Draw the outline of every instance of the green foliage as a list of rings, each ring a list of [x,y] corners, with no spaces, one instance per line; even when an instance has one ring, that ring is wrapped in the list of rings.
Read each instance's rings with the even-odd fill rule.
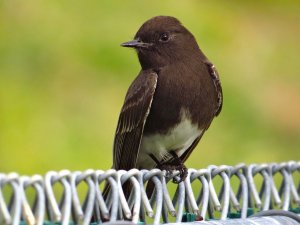
[[[187,162],[187,166],[200,168],[212,164],[229,164],[294,160],[300,160],[300,132],[300,44],[300,15],[298,11],[300,5],[298,1],[266,1],[262,2],[218,1],[127,1],[125,5],[123,1],[34,1],[2,0],[0,6],[0,171],[5,172],[14,171],[30,174],[62,169],[79,170],[90,168],[108,169],[111,165],[112,157],[112,143],[119,112],[128,86],[139,71],[139,65],[135,52],[120,48],[119,44],[132,38],[139,27],[146,20],[157,15],[171,15],[180,19],[184,25],[194,33],[202,49],[219,70],[224,90],[224,108],[220,116],[216,119],[191,157]]]

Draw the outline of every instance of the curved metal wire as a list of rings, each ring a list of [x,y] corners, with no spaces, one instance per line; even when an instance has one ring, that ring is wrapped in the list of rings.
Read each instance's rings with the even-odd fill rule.
[[[43,177],[39,175],[30,176],[20,176],[16,173],[0,174],[0,224],[9,224],[16,225],[23,221],[30,225],[41,225],[44,221],[57,222],[66,225],[71,221],[77,224],[82,224],[86,225],[93,221],[102,223],[106,221],[113,222],[120,219],[130,220],[134,223],[151,219],[152,224],[175,222],[182,222],[183,212],[193,213],[197,218],[226,220],[230,214],[235,213],[240,214],[241,219],[246,219],[249,207],[256,211],[274,209],[281,209],[286,211],[292,208],[300,208],[300,161],[291,161],[286,163],[254,164],[249,165],[239,164],[235,167],[229,166],[216,166],[212,165],[205,169],[189,169],[186,180],[178,184],[172,184],[172,178],[178,176],[178,171],[174,171],[171,177],[165,178],[165,171],[154,169],[150,171],[133,169],[129,171],[120,171],[110,170],[106,171],[96,170],[77,171],[73,172],[66,170],[58,172],[50,171]],[[131,193],[127,200],[121,186],[126,182],[131,184]],[[103,193],[104,183],[110,183],[110,193],[104,197]],[[154,188],[151,196],[147,195],[146,186],[151,184]],[[87,187],[86,193],[80,193],[78,187],[82,184]],[[233,186],[237,186],[238,190],[234,190]]]

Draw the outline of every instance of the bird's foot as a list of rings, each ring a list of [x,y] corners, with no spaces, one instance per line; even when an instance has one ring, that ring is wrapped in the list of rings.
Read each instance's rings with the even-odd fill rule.
[[[169,178],[174,177],[173,178],[172,182],[178,184],[186,179],[188,172],[186,167],[181,160],[174,151],[169,152],[172,154],[173,158],[169,161],[158,165],[158,168],[166,171],[166,177]],[[179,173],[178,175],[173,177],[173,170],[174,171],[175,170],[179,171]]]
[[[166,172],[166,173],[165,177],[170,178],[174,177],[173,178],[172,182],[178,184],[186,179],[188,172],[187,168],[186,167],[181,160],[174,151],[172,151],[169,153],[173,156],[170,161],[164,162],[159,162],[153,154],[148,155],[155,161],[157,165],[156,167],[161,170],[163,171],[164,169]],[[175,170],[179,171],[179,174],[177,176],[173,176],[173,171]]]
[[[173,177],[173,183],[178,184],[186,179],[187,175],[188,174],[187,169],[184,164],[176,165],[169,164],[165,163],[167,164],[163,164],[157,168],[167,171],[166,172],[166,177],[169,178]],[[179,171],[179,174],[177,176],[173,176],[173,171],[175,170]]]

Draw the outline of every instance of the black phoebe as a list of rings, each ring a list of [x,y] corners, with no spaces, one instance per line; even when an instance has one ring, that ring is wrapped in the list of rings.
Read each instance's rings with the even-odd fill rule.
[[[134,40],[122,44],[122,46],[136,49],[141,66],[141,71],[129,88],[119,118],[114,141],[113,156],[113,168],[117,170],[129,170],[133,168],[144,169],[151,169],[155,167],[169,171],[175,169],[180,171],[179,179],[173,182],[179,182],[185,179],[187,172],[184,163],[198,143],[201,138],[210,125],[214,117],[220,113],[222,106],[222,90],[218,74],[214,66],[200,50],[194,37],[176,18],[167,16],[157,16],[145,22],[135,35]]]

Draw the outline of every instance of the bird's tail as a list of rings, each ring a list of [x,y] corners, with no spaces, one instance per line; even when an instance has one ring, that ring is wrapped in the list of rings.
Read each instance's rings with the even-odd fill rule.
[[[132,184],[131,186],[130,182],[127,182],[123,184],[122,187],[123,192],[126,199],[128,200],[129,197],[132,189]],[[105,202],[108,197],[111,190],[111,188],[109,184],[107,183],[106,183],[102,193],[105,200]]]
[[[111,187],[108,182],[106,182],[102,194],[103,198],[107,205],[108,201],[109,196],[110,198]],[[129,196],[131,192],[132,186],[130,183],[131,182],[127,182],[122,185],[122,189],[125,197],[128,201]],[[101,217],[101,221],[104,222],[105,222],[109,221],[109,217],[106,215],[102,215],[100,212],[100,215],[95,211],[92,217],[91,222],[98,222],[99,218],[99,216]],[[111,211],[111,209],[108,210]]]
[[[150,180],[149,181],[146,188],[146,192],[148,199],[150,199],[152,195],[155,188],[155,184]]]

